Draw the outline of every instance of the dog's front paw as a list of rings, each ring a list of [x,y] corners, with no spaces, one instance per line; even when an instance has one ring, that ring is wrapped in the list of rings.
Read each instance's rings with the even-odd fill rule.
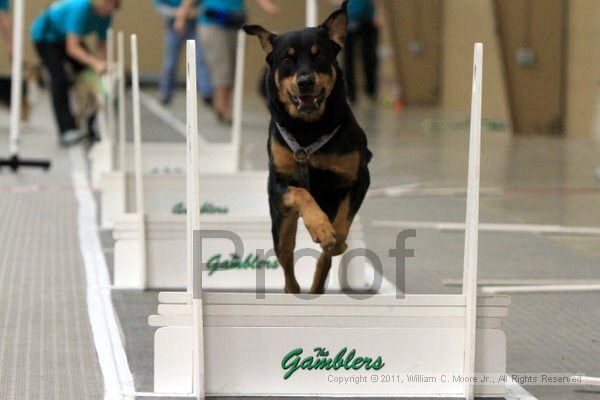
[[[307,215],[303,215],[304,222],[313,241],[319,244],[324,250],[328,251],[334,248],[336,243],[335,235],[335,231],[329,220],[325,214],[321,212],[322,213],[312,213]]]

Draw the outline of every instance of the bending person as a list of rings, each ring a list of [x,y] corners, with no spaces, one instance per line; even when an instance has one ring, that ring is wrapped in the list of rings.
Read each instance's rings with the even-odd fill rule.
[[[74,72],[78,73],[89,67],[93,68],[99,75],[106,71],[106,44],[107,32],[112,22],[112,14],[119,6],[121,0],[56,0],[32,23],[31,34],[34,45],[44,65],[48,69],[51,81],[51,91],[53,107],[62,145],[69,145],[77,142],[87,135],[78,128],[70,106],[69,95],[70,84],[66,66],[70,65]],[[96,55],[90,52],[83,41],[84,37],[94,32],[98,37],[97,51]]]

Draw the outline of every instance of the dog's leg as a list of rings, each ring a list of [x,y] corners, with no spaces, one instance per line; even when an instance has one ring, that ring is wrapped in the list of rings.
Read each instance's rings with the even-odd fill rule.
[[[283,198],[285,206],[295,211],[301,215],[305,225],[311,236],[313,241],[320,244],[322,248],[326,250],[332,248],[335,244],[335,232],[327,216],[318,205],[310,193],[305,189],[291,186]]]
[[[311,294],[324,294],[325,285],[331,266],[332,260],[332,256],[328,253],[324,251],[320,256],[318,260],[315,273],[310,291]]]
[[[279,220],[277,226],[275,234],[276,241],[275,245],[277,258],[283,269],[285,278],[285,293],[300,293],[300,287],[296,279],[294,271],[294,254],[296,239],[298,213],[294,212],[290,212]]]
[[[318,261],[310,292],[312,294],[320,294],[324,293],[325,285],[331,266],[332,256],[336,256],[345,252],[347,248],[346,241],[353,218],[350,214],[350,201],[348,196],[342,202],[339,207],[333,224],[333,228],[335,232],[335,245],[322,253]]]

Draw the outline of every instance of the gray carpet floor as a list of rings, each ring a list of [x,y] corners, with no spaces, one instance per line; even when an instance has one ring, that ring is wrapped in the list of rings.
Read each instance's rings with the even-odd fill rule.
[[[22,170],[17,176],[4,170],[0,173],[0,399],[104,399],[104,386],[87,312],[85,272],[78,240],[77,214],[78,208],[71,183],[68,152],[54,146],[55,138],[44,126],[29,126],[25,138],[24,154],[29,157],[50,156],[54,162],[53,168],[49,173],[33,170]]]

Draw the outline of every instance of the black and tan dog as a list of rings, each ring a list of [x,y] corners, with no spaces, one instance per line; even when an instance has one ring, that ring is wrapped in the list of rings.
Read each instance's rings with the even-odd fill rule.
[[[257,36],[266,54],[269,70],[267,81],[268,103],[271,115],[268,146],[270,176],[268,187],[273,239],[276,253],[285,275],[285,292],[297,293],[301,290],[294,274],[294,255],[297,220],[301,216],[313,240],[321,245],[323,252],[318,261],[311,293],[323,293],[333,256],[342,254],[347,249],[346,240],[353,219],[362,203],[370,183],[368,164],[371,158],[365,134],[356,121],[348,104],[341,71],[335,58],[343,47],[348,21],[345,2],[341,9],[335,12],[319,27],[299,30],[277,35],[257,25],[244,26],[246,33]]]
[[[21,121],[27,122],[29,119],[31,104],[30,96],[33,86],[43,87],[44,85],[41,75],[41,68],[36,65],[29,65],[25,64],[23,70],[22,90],[21,103]],[[12,80],[10,76],[0,76],[0,105],[10,109],[12,95]]]

